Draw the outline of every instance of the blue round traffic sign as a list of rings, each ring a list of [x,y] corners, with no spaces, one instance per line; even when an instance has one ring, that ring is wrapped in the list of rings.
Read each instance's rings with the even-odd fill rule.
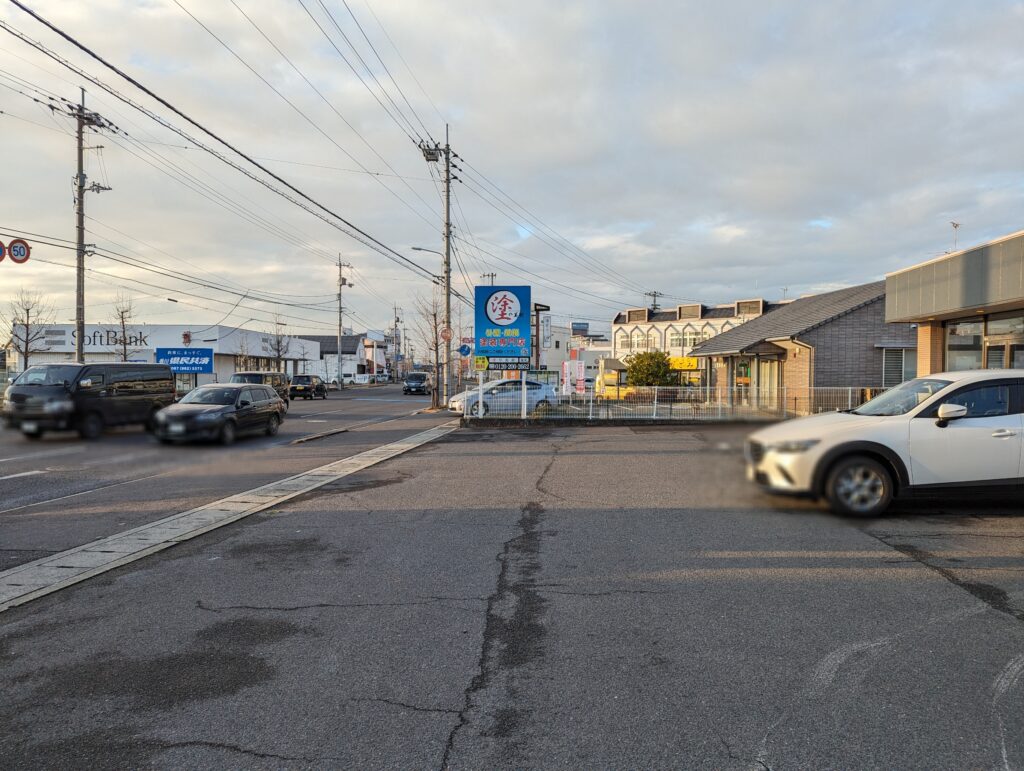
[[[464,344],[459,347],[458,351],[460,355],[464,356],[468,356],[471,352],[472,348],[468,345]]]
[[[6,248],[3,242],[1,240],[0,243],[0,261],[2,261],[6,255]]]

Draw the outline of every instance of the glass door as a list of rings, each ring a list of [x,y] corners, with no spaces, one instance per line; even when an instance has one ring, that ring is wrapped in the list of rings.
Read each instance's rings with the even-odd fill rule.
[[[985,349],[985,366],[989,369],[1000,369],[1006,367],[1006,351],[1007,345],[1004,343],[987,343]]]
[[[1024,343],[1016,343],[1009,346],[1010,350],[1009,367],[1015,369],[1024,369]]]

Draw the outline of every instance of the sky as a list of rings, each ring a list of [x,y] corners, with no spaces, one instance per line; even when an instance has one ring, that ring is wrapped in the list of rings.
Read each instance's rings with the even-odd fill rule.
[[[33,10],[314,200],[421,267],[397,264],[289,201],[21,41],[0,29],[0,233],[26,235],[34,249],[28,264],[0,263],[0,306],[24,288],[45,293],[63,323],[74,319],[74,251],[42,242],[73,245],[74,120],[45,105],[76,100],[84,84],[86,105],[118,128],[87,134],[87,180],[113,189],[86,195],[87,241],[103,251],[87,258],[87,323],[109,322],[118,292],[131,294],[139,323],[269,325],[276,313],[292,333],[333,333],[338,256],[347,262],[346,327],[384,329],[398,313],[411,328],[418,297],[430,297],[442,258],[411,247],[442,251],[443,211],[438,165],[425,161],[417,142],[444,142],[446,123],[455,158],[453,287],[464,295],[492,271],[498,284],[528,284],[560,323],[583,319],[604,330],[618,309],[643,306],[657,290],[659,304],[790,298],[869,281],[952,250],[1021,230],[1024,207],[1024,49],[1020,47],[1024,2],[727,2],[414,0],[25,0]],[[10,3],[0,0],[0,20],[212,148],[216,142]],[[260,179],[266,174],[222,146],[217,149]]]

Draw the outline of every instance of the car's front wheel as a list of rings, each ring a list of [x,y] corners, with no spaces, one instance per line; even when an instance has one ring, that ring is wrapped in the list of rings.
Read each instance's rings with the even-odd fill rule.
[[[825,495],[831,507],[836,513],[847,516],[866,517],[878,516],[884,513],[891,503],[894,485],[891,473],[885,466],[874,459],[862,456],[852,456],[841,460],[832,467],[826,480]]]

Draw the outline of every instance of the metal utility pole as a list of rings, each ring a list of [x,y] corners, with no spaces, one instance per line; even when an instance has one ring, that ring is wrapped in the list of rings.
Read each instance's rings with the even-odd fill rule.
[[[76,119],[77,169],[75,184],[76,234],[77,239],[76,260],[76,360],[84,363],[85,323],[85,230],[84,226],[85,210],[84,196],[86,191],[86,176],[84,172],[84,130],[86,126],[95,127],[102,127],[106,124],[98,114],[86,112],[84,103],[86,90],[82,87],[80,102],[74,112]],[[111,188],[94,183],[88,190],[92,192],[101,192]]]
[[[489,280],[489,285],[493,286],[495,283],[496,273],[493,272],[489,273],[481,274],[481,280]]]
[[[342,287],[346,285],[347,281],[343,274],[343,268],[352,268],[351,264],[342,262],[340,254],[337,265],[338,269],[338,320],[337,343],[337,369],[338,387],[341,391],[344,387],[344,381],[342,367],[342,348],[343,326],[343,318]]]
[[[444,228],[443,232],[444,246],[444,271],[443,278],[445,297],[445,309],[442,336],[446,338],[444,360],[442,365],[443,389],[443,404],[447,405],[451,395],[450,386],[451,355],[452,351],[451,340],[452,334],[451,323],[451,183],[453,178],[451,172],[451,160],[452,154],[449,141],[449,128],[446,123],[445,142],[443,148],[436,143],[432,145],[422,141],[419,146],[427,162],[440,162],[442,153],[444,158]]]
[[[401,347],[400,326],[401,321],[397,304],[396,302],[394,305],[394,316],[393,339],[392,343],[393,351],[393,367],[392,376],[397,381],[399,374],[399,359],[401,352]]]

